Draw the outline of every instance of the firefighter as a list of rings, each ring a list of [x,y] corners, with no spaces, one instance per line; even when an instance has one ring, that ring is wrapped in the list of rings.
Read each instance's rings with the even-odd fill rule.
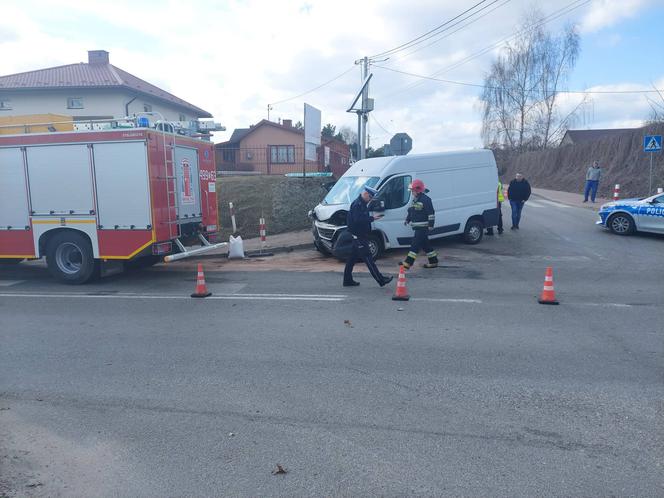
[[[392,276],[383,276],[374,262],[370,252],[368,238],[371,231],[371,223],[375,220],[382,218],[384,215],[378,215],[371,216],[368,208],[368,204],[378,191],[368,186],[364,186],[362,193],[352,203],[347,216],[347,222],[348,230],[353,236],[353,243],[351,256],[347,260],[344,271],[343,287],[359,286],[359,282],[354,281],[352,277],[353,268],[357,259],[362,259],[368,268],[371,275],[381,287],[386,285],[393,280]]]
[[[434,228],[435,220],[435,213],[431,199],[427,195],[424,183],[420,179],[415,179],[411,184],[410,189],[413,194],[413,200],[411,205],[408,210],[408,214],[404,224],[410,224],[414,232],[413,241],[407,256],[402,264],[405,269],[411,268],[420,250],[423,249],[428,257],[428,262],[423,266],[426,268],[436,268],[438,265],[438,256],[436,251],[434,251],[428,238],[428,233]]]

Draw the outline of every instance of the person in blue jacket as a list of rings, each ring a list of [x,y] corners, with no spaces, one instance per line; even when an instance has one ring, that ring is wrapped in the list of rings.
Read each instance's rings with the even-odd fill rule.
[[[352,234],[353,238],[352,254],[347,260],[344,272],[343,286],[358,286],[360,283],[353,280],[352,274],[355,263],[358,259],[362,259],[368,268],[372,276],[381,287],[389,283],[393,278],[392,276],[386,277],[382,275],[374,262],[370,252],[368,238],[371,232],[371,223],[375,220],[382,218],[383,215],[378,215],[371,216],[368,208],[368,204],[377,193],[375,189],[365,186],[358,198],[353,201],[347,216],[347,229]]]

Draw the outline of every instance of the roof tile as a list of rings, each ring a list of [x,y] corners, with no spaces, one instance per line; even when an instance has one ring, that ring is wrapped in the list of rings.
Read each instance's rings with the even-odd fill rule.
[[[120,87],[131,89],[192,110],[200,117],[213,117],[210,113],[125,71],[110,64],[95,64],[79,63],[3,76],[0,76],[0,90],[56,88],[97,88]]]

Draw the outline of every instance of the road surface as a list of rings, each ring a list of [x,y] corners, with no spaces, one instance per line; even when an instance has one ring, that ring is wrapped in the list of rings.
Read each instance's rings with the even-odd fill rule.
[[[432,271],[417,267],[408,274],[409,303],[391,301],[394,286],[380,290],[365,272],[358,274],[359,288],[341,288],[341,265],[309,251],[283,256],[276,270],[267,263],[253,263],[260,271],[206,271],[212,298],[191,300],[195,275],[184,265],[114,276],[85,287],[65,287],[52,282],[38,263],[0,271],[0,496],[293,496],[297,495],[592,496],[663,496],[664,236],[617,237],[594,226],[594,213],[536,198],[526,205],[520,231],[507,231],[470,248],[453,239],[438,244],[443,267]],[[546,266],[553,266],[559,306],[537,305]],[[396,251],[379,263],[386,273],[394,269],[403,251]],[[288,473],[271,474],[279,463]],[[509,207],[503,209],[508,229]]]

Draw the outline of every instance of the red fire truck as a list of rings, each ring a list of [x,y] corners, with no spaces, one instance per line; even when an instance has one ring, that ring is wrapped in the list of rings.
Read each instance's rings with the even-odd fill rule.
[[[9,263],[45,257],[50,274],[63,282],[75,284],[84,283],[98,276],[103,263],[116,260],[141,264],[153,264],[163,257],[169,261],[208,251],[226,245],[217,241],[219,227],[217,203],[214,146],[209,142],[147,127],[110,128],[106,129],[41,133],[26,133],[0,136],[0,262]]]

